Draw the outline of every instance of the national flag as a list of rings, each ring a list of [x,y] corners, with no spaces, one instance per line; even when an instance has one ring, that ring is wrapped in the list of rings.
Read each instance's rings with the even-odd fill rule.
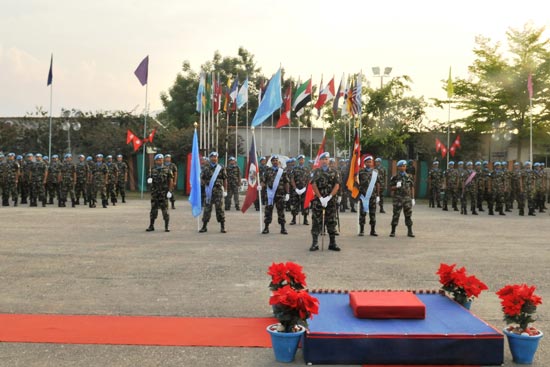
[[[451,156],[454,157],[456,150],[457,149],[455,145],[452,145],[449,150]]]
[[[456,147],[456,148],[460,148],[461,146],[461,142],[460,137],[458,134],[452,145]]]
[[[264,96],[256,112],[252,121],[251,126],[253,127],[257,126],[261,124],[278,109],[279,109],[282,103],[281,88],[281,68],[273,76],[269,82]]]
[[[335,119],[336,117],[339,106],[339,101],[340,99],[343,95],[343,86],[344,74],[343,74],[337,91],[335,95],[335,96],[333,104],[333,115]]]
[[[128,128],[127,133],[127,143],[125,144],[128,144],[134,140],[135,136],[135,134],[131,131]]]
[[[435,140],[436,152],[439,152],[441,149],[441,145],[442,145],[441,141],[437,138]]]
[[[148,68],[149,58],[147,55],[141,62],[136,69],[134,73],[138,79],[142,86],[147,84],[148,80]]]
[[[447,148],[442,142],[441,147],[441,157],[444,158],[445,158],[445,157],[447,153]]]
[[[227,85],[225,89],[225,95],[224,108],[224,112],[228,112],[229,111],[230,97],[229,93],[232,83],[230,76],[227,80]]]
[[[157,129],[156,128],[152,130],[152,131],[149,135],[145,140],[146,140],[145,142],[153,143],[153,140]]]
[[[137,151],[138,151],[143,144],[144,142],[136,136],[133,140],[133,145],[135,153]]]
[[[285,94],[283,101],[283,110],[277,123],[276,128],[281,128],[290,124],[291,108],[291,86],[289,85]]]
[[[343,105],[341,111],[341,116],[343,117],[349,113],[349,109],[348,105],[349,101],[348,102],[348,97],[350,85],[349,77],[346,81],[346,85],[342,95],[343,101]]]
[[[201,72],[199,81],[199,85],[197,90],[196,101],[197,106],[196,107],[196,111],[200,113],[202,111],[203,103],[203,97],[205,89],[205,76],[204,72]]]
[[[361,100],[361,95],[362,87],[361,76],[358,76],[355,83],[351,83],[348,90],[347,101],[348,112],[353,116],[359,114],[360,116],[362,107]]]
[[[222,90],[219,77],[219,72],[216,79],[215,78],[214,89],[214,113],[217,114],[219,113],[221,108]]]
[[[324,151],[325,144],[326,140],[326,135],[323,135],[323,138],[321,143],[318,149],[317,155],[312,168],[312,172],[315,169],[320,167],[320,155],[325,152]],[[315,195],[312,186],[310,182],[308,182],[305,199],[304,200],[304,208],[308,208]]]
[[[294,99],[293,108],[294,112],[297,116],[301,116],[303,112],[304,107],[311,101],[312,87],[311,78],[307,81],[299,86],[294,95]]]
[[[449,69],[449,74],[447,82],[447,96],[449,99],[452,98],[452,97],[454,93],[454,89],[451,74],[451,66]]]
[[[212,73],[208,73],[206,80],[204,98],[205,104],[204,106],[207,113],[211,111],[212,111],[212,97],[213,93],[212,82]]]
[[[334,99],[335,95],[334,76],[325,87],[324,89],[320,91],[318,100],[317,101],[314,107],[318,110],[318,117],[320,116],[320,112],[323,105],[328,102]]]
[[[52,84],[53,80],[53,54],[52,52],[51,57],[50,66],[48,74],[47,85],[48,86],[50,86]]]
[[[533,74],[529,73],[527,83],[527,87],[528,91],[529,99],[532,99],[533,97],[533,88],[532,75]]]
[[[233,82],[233,83],[230,90],[229,95],[231,99],[230,101],[231,103],[235,103],[237,98],[238,92],[238,76]]]
[[[348,179],[347,180],[346,185],[351,194],[352,197],[355,198],[359,195],[359,190],[355,183],[356,183],[356,179],[360,169],[361,154],[361,150],[358,130],[359,129],[355,128],[355,134],[354,145],[352,155],[350,162]]]
[[[247,77],[239,90],[236,98],[237,108],[238,110],[248,102],[248,77]]]
[[[262,100],[266,90],[265,83],[263,79],[261,79],[260,82],[258,97],[258,103],[260,104]]]
[[[258,176],[259,169],[258,168],[256,151],[255,144],[255,136],[253,135],[250,149],[249,153],[247,171],[247,176],[248,186],[245,198],[241,208],[242,213],[245,213],[247,210],[256,200],[258,196],[257,186],[259,177]]]
[[[192,214],[195,218],[200,215],[202,210],[201,197],[201,184],[200,177],[201,173],[200,158],[198,143],[197,131],[195,127],[192,148],[192,153],[190,173],[190,183],[191,189],[189,199],[192,209]]]
[[[357,77],[355,86],[354,91],[354,109],[355,113],[361,116],[362,110],[362,74],[359,74]]]

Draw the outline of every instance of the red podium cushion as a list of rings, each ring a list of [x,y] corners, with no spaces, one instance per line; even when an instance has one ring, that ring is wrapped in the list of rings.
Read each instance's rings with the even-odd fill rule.
[[[393,292],[375,291],[370,292],[349,292],[350,305],[354,314],[358,318],[389,319],[425,319],[425,306],[416,295],[410,292],[398,291]]]

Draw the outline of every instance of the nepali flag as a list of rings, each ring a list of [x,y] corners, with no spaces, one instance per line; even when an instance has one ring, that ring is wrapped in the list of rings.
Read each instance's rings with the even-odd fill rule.
[[[441,147],[441,157],[444,158],[445,158],[445,157],[447,153],[447,148],[442,142]]]
[[[259,183],[259,174],[256,154],[255,143],[255,136],[253,135],[250,149],[249,153],[248,162],[247,174],[248,186],[245,198],[243,204],[241,208],[242,213],[245,213],[250,206],[255,202],[258,197],[257,187]]]
[[[333,99],[334,99],[335,95],[334,76],[320,93],[317,101],[314,107],[317,109],[318,113],[318,118],[320,115],[322,106]]]
[[[460,137],[458,134],[455,140],[452,145],[456,147],[457,148],[461,148],[461,144]]]
[[[304,208],[308,208],[315,195],[312,187],[311,182],[308,182],[305,199],[304,200]],[[312,168],[312,171],[320,167],[320,155],[324,152],[324,148],[326,140],[326,135],[324,135],[320,146],[319,147],[317,155]]]
[[[134,151],[138,151],[143,144],[144,143],[143,140],[139,139],[138,137],[134,137],[133,142]]]
[[[435,139],[436,151],[437,152],[439,152],[441,149],[442,145],[441,141],[437,138]]]
[[[128,129],[127,132],[127,144],[128,144],[133,141],[136,137],[136,136],[133,132]]]
[[[283,100],[283,104],[284,108],[277,123],[276,128],[282,128],[282,127],[290,125],[291,105],[291,86],[289,86]]]

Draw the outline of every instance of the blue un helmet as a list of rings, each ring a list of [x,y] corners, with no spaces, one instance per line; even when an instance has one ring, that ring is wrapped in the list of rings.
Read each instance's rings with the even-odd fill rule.
[[[379,157],[375,159],[375,162],[382,162],[382,159]]]
[[[35,157],[42,157],[42,154],[40,153],[36,153]]]
[[[93,160],[92,156],[87,156],[86,159],[86,161],[92,161]]]
[[[448,166],[454,166],[455,164],[455,162],[453,161],[449,161],[448,164]]]
[[[325,152],[323,153],[318,157],[321,158],[319,159],[330,158],[330,154],[329,152]]]
[[[164,155],[160,153],[159,153],[155,155],[154,159],[155,161],[160,159],[164,159]]]
[[[473,165],[472,161],[468,161],[466,164],[466,166],[472,166]]]
[[[218,152],[214,151],[209,154],[209,158],[213,156],[219,157],[218,156]]]
[[[68,153],[64,155],[64,159],[71,158],[72,158],[72,155],[69,153]]]
[[[23,159],[22,155],[17,155],[16,160],[20,161],[21,160]]]
[[[397,163],[397,167],[406,166],[407,164],[406,160],[399,160]]]
[[[96,155],[96,158],[103,158],[103,154],[100,153]]]
[[[476,167],[479,166],[483,165],[482,164],[480,161],[476,161],[475,164]]]
[[[286,163],[287,165],[291,163],[294,163],[295,162],[295,158],[291,158],[287,159]]]
[[[305,156],[303,154],[299,154],[296,158],[296,160],[305,159]]]
[[[49,157],[47,156],[43,156],[43,159],[47,161],[49,161]]]
[[[533,167],[539,167],[540,165],[540,163],[539,162],[535,162],[533,165]]]
[[[464,165],[464,162],[462,161],[458,161],[458,165]]]
[[[501,165],[501,162],[497,161],[493,163],[493,166],[498,167],[502,166]]]
[[[54,154],[53,156],[52,154],[52,159],[57,159],[60,157],[56,154]]]

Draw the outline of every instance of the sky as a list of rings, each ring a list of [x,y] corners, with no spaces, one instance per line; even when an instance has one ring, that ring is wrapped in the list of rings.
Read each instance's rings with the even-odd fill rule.
[[[34,112],[38,108],[50,111],[50,89],[46,85],[51,53],[54,59],[53,65],[52,116],[59,116],[62,108],[73,108],[91,112],[119,110],[142,112],[145,105],[146,90],[132,73],[146,54],[150,57],[147,99],[152,112],[163,110],[160,95],[171,87],[185,60],[196,70],[218,50],[224,56],[236,56],[240,45],[250,51],[264,74],[270,76],[281,64],[288,74],[303,80],[312,75],[314,84],[318,84],[322,74],[326,82],[334,74],[337,84],[342,74],[362,71],[367,81],[379,85],[380,79],[373,76],[372,67],[393,67],[391,76],[408,75],[413,79],[411,95],[427,99],[447,97],[443,86],[451,66],[453,77],[468,77],[467,68],[472,62],[476,36],[481,35],[506,44],[505,32],[511,27],[521,29],[529,21],[538,27],[550,25],[550,16],[544,1],[527,0],[513,3],[489,0],[464,0],[460,2],[393,0],[380,1],[244,0],[160,0],[156,1],[134,0],[20,0],[4,2],[0,17],[0,117],[15,117]],[[446,120],[447,111],[428,109],[428,119]]]

